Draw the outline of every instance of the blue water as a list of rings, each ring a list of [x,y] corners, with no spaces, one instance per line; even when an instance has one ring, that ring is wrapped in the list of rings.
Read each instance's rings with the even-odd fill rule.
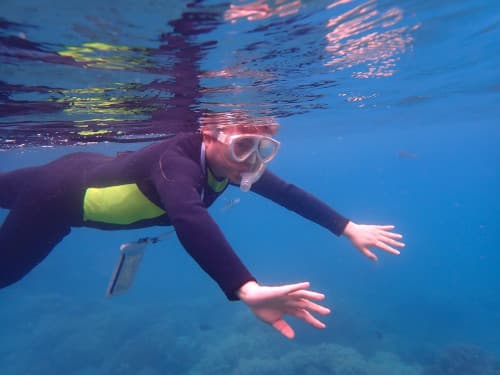
[[[325,319],[328,327],[320,332],[290,318],[297,331],[296,339],[288,341],[255,319],[242,303],[230,302],[186,254],[175,237],[149,248],[131,291],[109,300],[104,295],[121,243],[159,234],[165,229],[111,232],[77,228],[33,271],[19,283],[0,291],[0,374],[368,374],[383,375],[500,374],[500,231],[499,173],[500,63],[500,3],[493,1],[330,1],[258,2],[261,12],[249,17],[227,12],[229,4],[206,1],[188,5],[184,2],[161,1],[106,3],[56,1],[45,6],[31,0],[1,2],[0,89],[0,171],[41,164],[73,151],[89,150],[112,154],[119,150],[136,149],[150,141],[197,127],[190,114],[206,110],[244,110],[256,115],[276,116],[282,126],[278,136],[283,146],[270,168],[284,178],[311,191],[357,223],[395,224],[407,244],[399,257],[379,252],[377,264],[365,259],[348,242],[257,196],[230,189],[210,210],[235,249],[262,284],[274,284],[310,280],[313,289],[325,292],[332,314]],[[188,11],[196,15],[191,29],[175,30],[176,20],[185,20]],[[224,211],[231,198],[241,198],[240,203]]]

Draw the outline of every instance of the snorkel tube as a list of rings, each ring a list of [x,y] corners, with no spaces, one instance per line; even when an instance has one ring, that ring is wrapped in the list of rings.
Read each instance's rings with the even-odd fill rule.
[[[264,163],[260,163],[259,167],[254,171],[250,172],[245,172],[241,174],[241,176],[240,189],[244,192],[248,192],[251,188],[251,187],[262,175],[265,169],[265,167]]]

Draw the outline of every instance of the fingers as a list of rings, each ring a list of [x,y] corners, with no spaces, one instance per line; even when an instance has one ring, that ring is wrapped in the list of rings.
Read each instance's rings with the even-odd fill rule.
[[[331,311],[327,307],[320,305],[306,299],[301,298],[300,300],[295,300],[291,301],[286,305],[288,305],[287,314],[295,317],[304,321],[314,327],[320,329],[326,328],[326,325],[318,319],[311,314],[311,312],[317,313],[323,315],[328,315]]]
[[[330,313],[330,309],[324,306],[315,303],[305,299],[299,299],[301,300],[294,301],[290,301],[287,305],[287,306],[292,307],[299,309],[303,309],[311,311],[322,315],[326,315]]]
[[[380,230],[378,234],[381,239],[384,242],[388,244],[394,246],[403,247],[406,245],[402,242],[398,241],[396,241],[396,239],[400,239],[404,236],[398,233],[390,232],[384,230]]]
[[[404,237],[402,235],[398,233],[394,233],[393,231],[395,228],[395,226],[393,225],[376,225],[372,226],[374,227],[381,233],[390,237],[395,238],[400,238]]]
[[[295,334],[294,331],[291,326],[282,319],[276,321],[271,325],[282,334],[289,339],[293,339]]]
[[[396,239],[400,239],[403,237],[401,234],[392,232],[395,227],[394,225],[385,225],[381,226],[376,226],[377,230],[377,240],[374,244],[376,247],[392,254],[399,255],[400,251],[397,250],[393,247],[404,247],[405,245],[404,243],[396,240]]]
[[[401,239],[403,237],[402,235],[398,233],[390,232],[382,230],[380,232],[381,235],[391,238],[397,239]]]
[[[322,300],[325,298],[324,294],[306,290],[310,285],[307,281],[302,283],[290,284],[279,287],[279,295],[275,295],[274,302],[267,306],[261,306],[258,308],[253,308],[254,313],[263,320],[271,323],[273,327],[283,335],[290,339],[294,338],[295,333],[291,326],[286,321],[282,319],[284,314],[292,316],[302,320],[316,328],[326,328],[325,324],[311,314],[316,313],[322,315],[326,315],[330,313],[330,309],[314,302],[311,300]],[[272,317],[270,320],[268,316]]]
[[[287,306],[292,307],[310,310],[320,314],[325,315],[330,313],[330,309],[309,300],[322,300],[326,297],[324,294],[307,290],[300,290],[289,294],[288,296],[294,298],[287,301]]]
[[[307,290],[301,290],[291,293],[289,293],[289,295],[300,298],[316,300],[323,300],[325,297],[325,295],[321,293],[311,291]]]
[[[393,225],[376,225],[374,226],[378,228],[378,229],[385,230],[391,230],[395,229],[395,226]]]
[[[316,303],[310,300],[322,300],[326,297],[324,294],[302,289],[289,293],[287,296],[288,300],[285,304],[286,308],[286,314],[293,316],[302,320],[316,328],[324,328],[327,326],[311,314],[311,312],[323,315],[329,314],[332,311],[326,307]],[[273,324],[273,326],[286,336],[290,338],[286,332],[287,327],[289,327],[287,323],[283,321],[278,321]]]
[[[308,282],[301,282],[299,283],[283,285],[279,287],[280,294],[289,294],[302,290],[306,289],[310,287],[310,283]]]
[[[383,241],[384,242],[388,244],[393,246],[404,247],[405,245],[403,242],[397,241],[382,234],[381,236]]]
[[[292,307],[310,310],[316,313],[324,315],[328,314],[331,312],[328,308],[318,304],[309,300],[322,300],[326,297],[324,294],[307,290],[300,290],[289,294],[288,296],[294,298],[289,300],[286,304],[287,306]]]
[[[327,326],[325,324],[316,318],[309,312],[308,311],[303,309],[299,309],[292,312],[289,314],[295,317],[304,321],[314,327],[319,329],[323,329]]]
[[[401,252],[393,248],[381,241],[377,241],[374,245],[380,249],[393,254],[397,255],[401,254],[399,253]]]

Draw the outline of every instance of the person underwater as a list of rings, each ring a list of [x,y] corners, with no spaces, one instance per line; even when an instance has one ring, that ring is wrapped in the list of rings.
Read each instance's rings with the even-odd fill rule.
[[[0,288],[6,287],[20,280],[45,258],[64,237],[70,233],[72,227],[89,227],[107,230],[141,228],[153,226],[173,226],[181,245],[197,263],[219,286],[229,300],[239,300],[246,304],[256,316],[289,338],[294,338],[294,330],[284,319],[285,315],[296,317],[317,328],[324,328],[325,324],[313,314],[326,315],[331,311],[319,303],[326,296],[310,289],[309,282],[272,286],[261,285],[239,258],[207,210],[230,184],[264,197],[323,227],[338,236],[345,235],[359,251],[372,260],[378,260],[370,248],[374,247],[392,254],[400,254],[396,248],[404,246],[392,225],[360,225],[346,218],[310,193],[281,179],[266,167],[279,151],[280,143],[274,138],[279,126],[273,119],[259,122],[231,118],[231,123],[220,124],[209,121],[203,124],[198,132],[182,133],[132,152],[122,153],[114,157],[86,152],[68,154],[47,164],[0,173],[0,207],[10,210],[0,229]]]

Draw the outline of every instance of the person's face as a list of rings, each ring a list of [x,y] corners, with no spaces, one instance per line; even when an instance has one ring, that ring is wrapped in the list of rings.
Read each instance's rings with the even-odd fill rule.
[[[213,136],[205,135],[204,140],[206,151],[206,156],[208,165],[214,174],[220,178],[228,178],[232,184],[240,184],[242,173],[253,172],[261,166],[262,162],[257,156],[255,152],[250,153],[248,157],[240,161],[235,160],[234,154],[240,155],[244,155],[245,150],[251,150],[251,140],[244,139],[240,139],[231,146],[224,142],[219,141]],[[265,136],[272,137],[273,131],[264,131],[242,132],[237,129],[225,129],[224,133],[229,138],[234,135],[248,135]]]

